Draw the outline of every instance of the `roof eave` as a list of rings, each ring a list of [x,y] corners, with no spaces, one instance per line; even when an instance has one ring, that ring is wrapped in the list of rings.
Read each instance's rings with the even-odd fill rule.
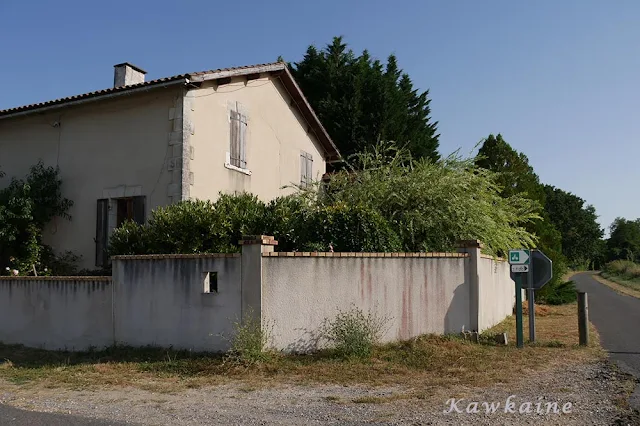
[[[328,163],[342,162],[342,158],[336,146],[329,135],[301,90],[287,66],[283,64],[284,66],[279,76],[285,87],[310,126],[316,137],[322,145],[325,151],[325,161]]]
[[[149,83],[143,83],[136,87],[125,86],[103,93],[91,93],[81,96],[76,99],[62,99],[18,108],[14,111],[10,111],[0,115],[0,120],[28,115],[38,113],[42,113],[96,101],[114,98],[143,92],[156,89],[190,83],[189,79],[183,76],[178,76],[157,82]]]
[[[343,160],[337,148],[326,130],[313,110],[311,106],[285,63],[280,62],[276,63],[268,64],[258,66],[208,72],[190,74],[190,80],[195,83],[200,82],[265,73],[269,73],[279,77],[313,132],[325,151],[325,161],[329,163],[341,162]]]

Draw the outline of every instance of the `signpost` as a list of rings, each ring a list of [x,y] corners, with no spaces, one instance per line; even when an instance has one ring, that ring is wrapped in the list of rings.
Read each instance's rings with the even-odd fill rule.
[[[529,338],[531,342],[535,342],[535,307],[534,302],[535,290],[543,287],[552,277],[552,261],[539,250],[532,250],[518,249],[509,251],[509,262],[511,266],[511,278],[515,281],[516,287],[516,340],[518,349],[523,347],[522,289],[522,282],[523,278],[527,278],[526,288],[528,292],[529,328]]]
[[[509,250],[509,260],[512,270],[511,274],[514,279],[516,287],[516,342],[518,349],[523,347],[523,331],[522,292],[522,279],[525,272],[519,272],[517,267],[528,266],[530,250]],[[517,269],[514,271],[514,266]]]

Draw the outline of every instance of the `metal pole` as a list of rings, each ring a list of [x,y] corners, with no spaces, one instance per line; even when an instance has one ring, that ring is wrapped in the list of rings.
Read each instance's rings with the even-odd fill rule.
[[[589,322],[588,317],[588,300],[587,293],[583,292],[578,292],[578,311],[579,333],[579,344],[582,346],[587,346],[589,343],[589,330],[588,326]]]
[[[533,287],[533,261],[530,261],[529,270],[527,274],[527,283],[528,291],[527,296],[528,300],[529,320],[529,342],[535,342],[535,333],[536,335],[535,326],[535,295]]]
[[[516,294],[516,340],[518,349],[523,347],[523,321],[522,298],[522,275],[524,275],[520,273],[515,274]]]
[[[535,315],[534,294],[534,290],[530,288],[528,290],[528,299],[529,321],[529,342],[535,342]]]

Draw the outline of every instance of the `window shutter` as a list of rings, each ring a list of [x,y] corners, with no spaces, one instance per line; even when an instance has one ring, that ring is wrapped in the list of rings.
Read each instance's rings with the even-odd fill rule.
[[[240,167],[244,169],[248,168],[247,167],[246,154],[247,148],[246,150],[247,140],[246,136],[247,124],[247,117],[238,113],[239,115],[240,140],[239,142],[240,148]]]
[[[141,225],[145,223],[146,216],[145,215],[145,208],[146,196],[137,196],[133,198],[133,221]]]
[[[307,159],[306,166],[307,170],[306,172],[307,180],[307,184],[310,185],[312,180],[313,174],[312,172],[313,158],[311,154],[307,154]]]
[[[97,210],[96,233],[95,241],[96,245],[96,252],[95,262],[96,266],[101,267],[107,266],[108,259],[107,258],[108,230],[108,199],[99,199],[97,202]]]
[[[304,153],[305,152],[301,152],[300,157],[300,186],[302,187],[306,187],[306,157]]]
[[[313,163],[312,155],[302,151],[300,155],[300,173],[301,177],[300,180],[300,184],[303,188],[309,186],[312,180],[312,161]]]
[[[239,114],[235,110],[231,110],[230,113],[230,162],[232,166],[240,167],[240,154],[240,118]]]

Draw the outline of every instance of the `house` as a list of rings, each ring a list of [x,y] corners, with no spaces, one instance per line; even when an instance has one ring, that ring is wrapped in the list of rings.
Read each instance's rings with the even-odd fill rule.
[[[265,201],[292,192],[291,184],[307,185],[310,180],[322,178],[327,164],[339,160],[339,153],[284,63],[273,63],[192,73],[145,81],[145,71],[128,63],[115,65],[114,87],[85,94],[0,111],[0,165],[7,176],[23,177],[41,159],[46,166],[59,166],[63,187],[63,195],[74,202],[71,221],[56,219],[45,231],[43,240],[58,252],[69,250],[82,256],[81,268],[103,267],[108,260],[105,251],[111,231],[128,218],[143,223],[153,208],[189,199],[215,199],[219,192],[252,192]],[[5,176],[0,185],[7,185],[9,181]]]

